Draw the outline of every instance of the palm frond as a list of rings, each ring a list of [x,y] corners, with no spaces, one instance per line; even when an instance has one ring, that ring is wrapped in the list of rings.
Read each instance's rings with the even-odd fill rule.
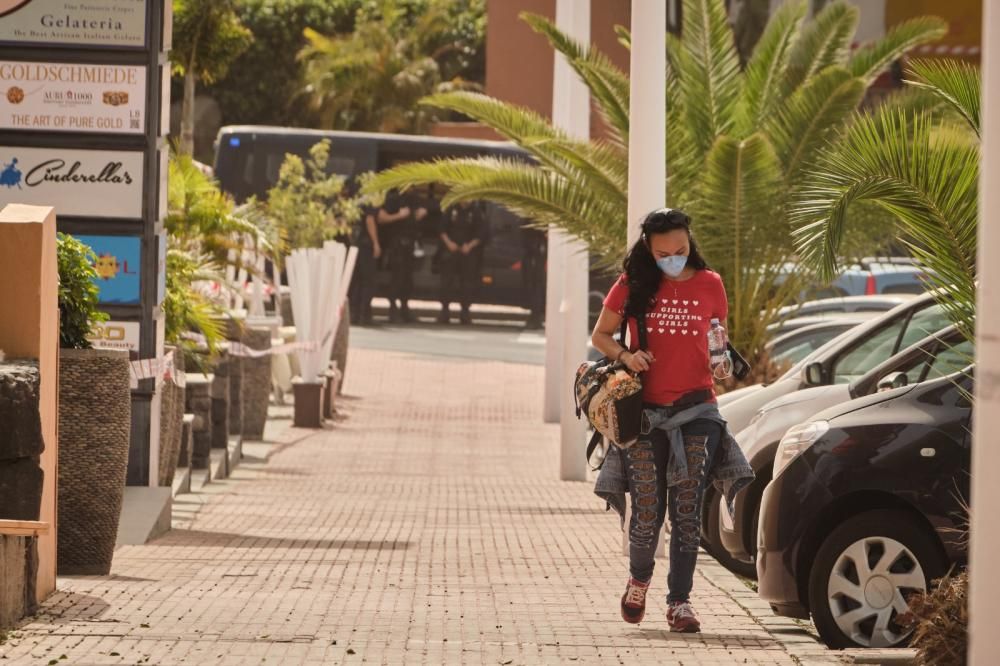
[[[963,134],[933,126],[922,114],[911,119],[891,107],[870,116],[862,116],[850,127],[837,148],[821,157],[807,184],[800,192],[791,219],[801,259],[817,268],[824,277],[832,277],[836,272],[840,246],[849,224],[848,209],[853,201],[873,200],[894,215],[912,253],[929,270],[931,282],[961,300],[957,306],[941,300],[949,314],[969,313],[975,300],[978,164],[979,148]],[[971,333],[973,322],[967,317],[954,321]]]
[[[548,149],[555,142],[570,144],[579,147],[586,143],[571,138],[534,111],[521,107],[478,93],[461,91],[431,95],[422,99],[420,104],[459,112],[487,125],[528,152],[541,163],[558,170],[563,168],[563,161]]]
[[[930,16],[912,18],[892,27],[884,37],[857,50],[850,59],[848,68],[852,75],[859,77],[868,85],[894,62],[916,46],[939,40],[947,33],[948,27],[946,22],[939,18]]]
[[[379,173],[364,185],[367,190],[379,191],[397,188],[403,190],[419,184],[438,183],[449,189],[441,201],[445,208],[461,200],[488,200],[503,205],[513,212],[541,226],[554,225],[580,238],[590,246],[602,262],[610,265],[619,262],[626,239],[625,215],[626,207],[621,200],[613,200],[588,187],[588,180],[579,174],[573,174],[568,178],[541,168],[506,158],[480,157],[405,164]]]
[[[740,63],[722,0],[685,0],[683,7],[683,38],[680,48],[674,57],[681,95],[679,100],[671,100],[683,108],[692,137],[701,153],[706,154],[718,136],[728,132],[734,121],[734,113],[740,92]]]
[[[978,68],[970,64],[951,60],[917,60],[909,63],[909,69],[917,78],[913,80],[906,80],[908,84],[928,91],[942,99],[957,111],[969,124],[977,135],[981,135],[981,79]]]
[[[601,114],[614,132],[616,142],[627,147],[628,141],[630,85],[628,75],[612,63],[610,59],[598,50],[581,44],[557,28],[548,18],[535,14],[524,12],[520,16],[534,31],[546,37],[555,50],[562,54],[570,65],[586,84]]]
[[[768,125],[768,134],[772,137],[779,157],[784,165],[786,182],[791,183],[795,182],[800,172],[827,143],[831,136],[851,118],[864,93],[864,84],[841,67],[830,67],[799,88],[773,116]]]
[[[618,41],[626,50],[631,50],[631,34],[629,29],[621,25],[615,25],[614,30]]]
[[[783,4],[769,20],[763,34],[757,44],[745,70],[745,79],[740,106],[741,135],[752,133],[758,129],[781,98],[781,83],[784,78],[793,41],[801,27],[807,8],[805,0],[797,0]]]
[[[748,307],[747,268],[782,264],[792,249],[786,234],[781,234],[780,217],[769,204],[781,181],[781,165],[771,145],[764,135],[757,133],[744,140],[724,135],[718,139],[707,156],[697,210],[698,240],[707,258],[723,276],[730,294],[730,318],[732,331],[740,331],[752,317],[756,319],[760,315]]]
[[[859,21],[860,11],[842,0],[836,0],[823,8],[811,21],[807,23],[793,46],[786,75],[784,88],[785,94],[790,94],[826,68],[832,65],[844,64]]]
[[[526,150],[541,164],[566,177],[583,175],[588,178],[593,186],[608,196],[615,198],[622,197],[627,189],[627,157],[619,147],[571,139],[533,112],[477,93],[457,92],[432,96],[424,100],[427,104],[458,111],[485,123]]]

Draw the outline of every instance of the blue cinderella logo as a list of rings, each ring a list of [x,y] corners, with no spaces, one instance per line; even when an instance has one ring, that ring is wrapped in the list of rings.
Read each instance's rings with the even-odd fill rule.
[[[22,173],[17,167],[17,159],[13,158],[10,164],[5,164],[3,169],[0,173],[0,185],[10,188],[17,187],[21,190]]]

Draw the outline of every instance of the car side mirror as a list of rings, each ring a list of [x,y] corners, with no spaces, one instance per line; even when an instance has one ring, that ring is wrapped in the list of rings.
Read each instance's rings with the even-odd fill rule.
[[[877,391],[880,392],[888,391],[906,386],[908,385],[908,375],[904,372],[894,372],[880,379],[877,385]]]
[[[824,369],[822,363],[818,362],[813,362],[806,366],[804,374],[806,384],[810,386],[820,386],[824,384]]]

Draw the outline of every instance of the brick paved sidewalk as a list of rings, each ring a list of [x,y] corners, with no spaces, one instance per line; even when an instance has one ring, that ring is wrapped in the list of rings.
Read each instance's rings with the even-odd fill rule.
[[[664,612],[666,562],[658,563],[647,621],[635,628],[620,621],[618,604],[627,572],[616,515],[605,513],[588,484],[558,482],[558,428],[541,424],[542,368],[354,350],[350,360],[344,422],[315,434],[288,430],[297,443],[275,448],[269,460],[249,458],[230,480],[206,486],[204,494],[183,496],[176,530],[150,544],[117,551],[112,576],[63,578],[41,615],[21,627],[0,649],[0,664],[298,664],[556,664],[745,664],[836,663],[838,659],[795,622],[771,617],[750,590],[703,554],[693,597],[706,631],[698,636],[667,633]]]

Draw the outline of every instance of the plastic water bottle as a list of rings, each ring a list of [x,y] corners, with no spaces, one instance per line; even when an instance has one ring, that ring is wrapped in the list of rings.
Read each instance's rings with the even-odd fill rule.
[[[714,367],[724,362],[727,354],[727,338],[725,329],[722,326],[718,318],[712,318],[710,322],[710,329],[708,333],[708,344],[711,366]]]

